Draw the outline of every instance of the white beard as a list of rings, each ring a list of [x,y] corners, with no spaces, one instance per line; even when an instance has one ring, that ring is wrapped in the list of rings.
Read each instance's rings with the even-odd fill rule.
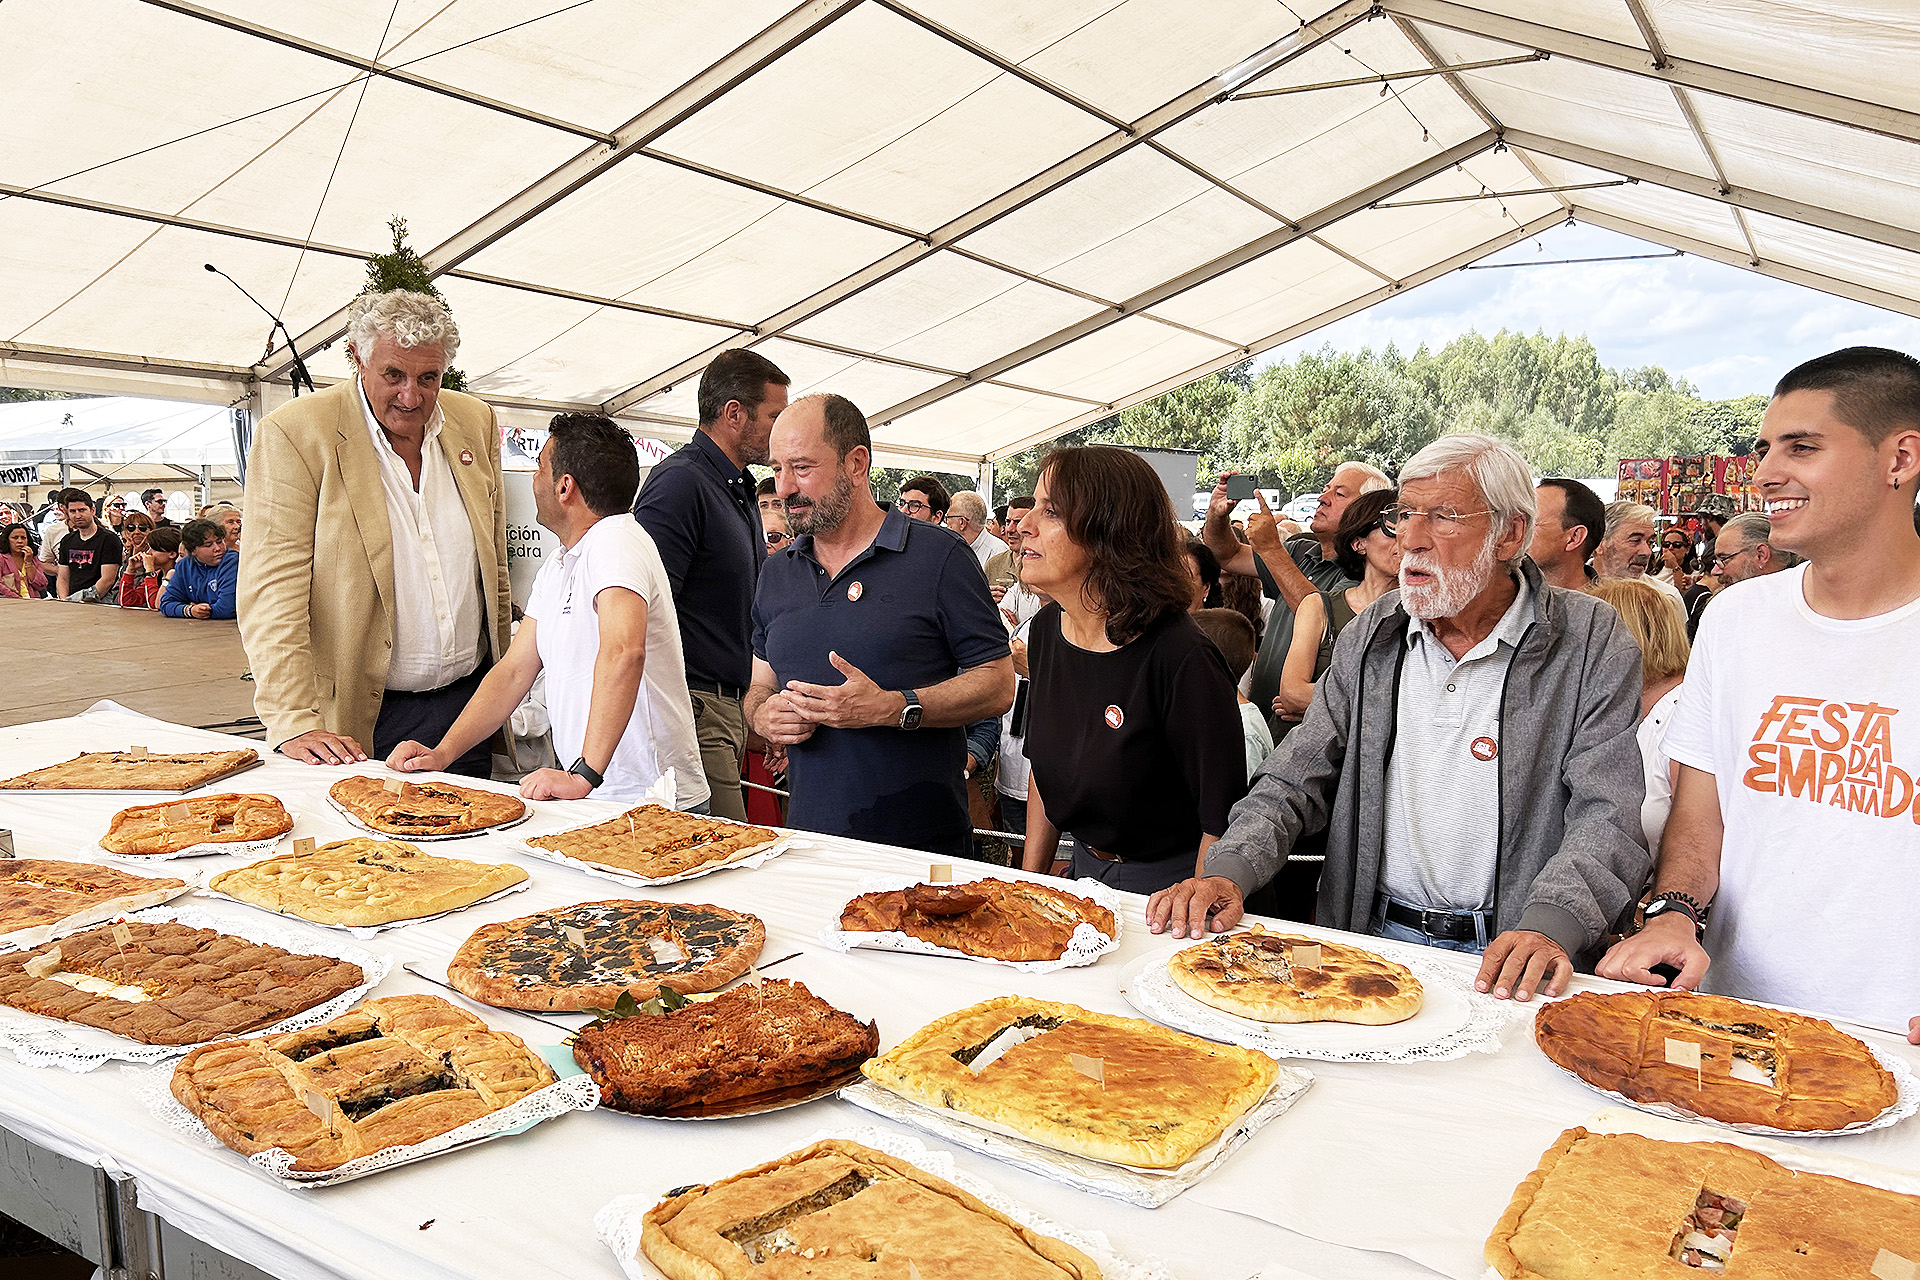
[[[1463,570],[1448,570],[1428,553],[1409,553],[1403,556],[1401,568],[1401,602],[1411,616],[1429,621],[1458,615],[1492,580],[1497,566],[1494,558],[1497,530],[1490,532],[1471,566]],[[1434,580],[1431,585],[1409,586],[1404,579],[1408,570],[1418,570],[1431,574]]]

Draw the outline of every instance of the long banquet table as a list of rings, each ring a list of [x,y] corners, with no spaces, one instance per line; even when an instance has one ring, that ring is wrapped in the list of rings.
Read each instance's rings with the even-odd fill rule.
[[[604,1111],[566,1115],[523,1133],[328,1188],[287,1191],[231,1153],[166,1127],[138,1096],[157,1068],[111,1064],[85,1074],[24,1066],[0,1052],[0,1127],[64,1157],[131,1175],[140,1206],[177,1230],[282,1278],[620,1277],[619,1265],[592,1229],[593,1213],[611,1198],[719,1178],[804,1145],[818,1133],[889,1124],[838,1098],[750,1118],[697,1122],[645,1119]],[[1072,1189],[921,1134],[928,1147],[953,1151],[959,1167],[1062,1223],[1105,1232],[1122,1255],[1163,1258],[1175,1278],[1376,1280],[1439,1275],[1480,1280],[1482,1243],[1515,1188],[1558,1134],[1609,1102],[1548,1062],[1531,1043],[1529,1009],[1517,1008],[1497,1050],[1439,1063],[1298,1063],[1317,1078],[1304,1097],[1195,1188],[1152,1211]],[[927,855],[823,836],[756,869],[733,869],[644,893],[512,851],[518,839],[611,816],[620,806],[584,801],[540,804],[521,828],[435,847],[452,856],[519,863],[531,874],[532,888],[443,919],[388,931],[357,945],[395,956],[395,968],[373,993],[442,992],[399,967],[410,959],[432,970],[473,927],[563,903],[634,896],[723,905],[756,913],[767,925],[766,959],[802,952],[776,972],[879,1025],[883,1051],[935,1016],[1011,991],[1131,1015],[1117,977],[1135,958],[1183,944],[1147,934],[1132,894],[1119,950],[1092,966],[1039,975],[961,960],[874,951],[833,952],[817,938],[864,876],[925,873]],[[235,740],[100,705],[72,718],[0,729],[0,777],[55,762],[83,750],[231,748]],[[126,798],[0,793],[0,826],[13,829],[19,856],[81,857]],[[278,757],[216,789],[273,792],[297,817],[294,834],[323,842],[358,833],[325,803],[326,788],[352,769],[305,766]],[[1874,1132],[1802,1142],[1863,1159],[1920,1170],[1920,1121]],[[559,1043],[561,1031],[448,997],[533,1043]],[[222,871],[245,860],[221,857],[164,862],[155,874]],[[1915,1050],[1897,1037],[1842,1024],[1877,1048],[1915,1060]],[[191,904],[220,916],[263,918],[254,907],[197,897]],[[275,922],[337,942],[343,935],[279,916]],[[1456,974],[1471,975],[1472,958],[1434,952]],[[1614,989],[1615,985],[1582,977],[1575,989]]]

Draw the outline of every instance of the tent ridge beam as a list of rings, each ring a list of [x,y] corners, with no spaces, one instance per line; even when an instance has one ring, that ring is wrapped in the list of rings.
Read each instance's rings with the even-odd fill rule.
[[[36,188],[0,182],[0,196],[53,204],[74,209],[289,248],[303,249],[309,252],[364,260],[370,255],[368,251],[334,245],[177,215],[90,199]]]
[[[1448,77],[1464,72],[1483,70],[1548,60],[1551,54],[1537,50],[1528,54],[1449,65],[1436,62],[1429,67],[1295,86],[1239,92],[1231,96],[1230,101],[1246,101],[1341,88],[1369,86],[1402,80],[1437,76]]]
[[[1436,154],[1369,187],[1302,219],[1297,228],[1279,230],[1124,301],[1117,314],[1103,313],[1071,325],[1047,337],[971,371],[972,380],[990,379],[1165,301],[1368,208],[1377,201],[1433,177],[1497,145],[1500,136],[1489,130]],[[971,382],[958,380],[889,407],[876,417],[890,422],[965,389]],[[1237,359],[1245,345],[1234,344],[1231,349]]]
[[[424,255],[429,272],[436,275],[456,267],[597,177],[834,22],[862,0],[808,0],[622,125],[611,142],[587,148]],[[294,348],[306,355],[335,340],[345,332],[345,306],[296,337]],[[263,378],[279,378],[293,363],[284,346],[255,367]]]
[[[459,279],[479,283],[667,319],[749,333],[754,331],[752,326],[743,322],[684,312],[552,286],[544,285],[463,269],[454,269],[440,273],[441,278]]]
[[[1755,273],[1920,319],[1920,301],[1875,289],[1871,287],[1780,262],[1750,257],[1746,253],[1601,211],[1575,206],[1573,215],[1578,221]]]
[[[1724,166],[1692,102],[1689,91],[1678,85],[1671,85],[1671,92],[1690,130],[1708,162],[1723,193],[1731,191],[1732,187]],[[1736,205],[1729,210],[1748,248],[1750,258],[1756,266],[1762,258],[1744,211]]]
[[[1227,95],[1234,88],[1216,76],[1133,122],[1125,133],[1115,131],[930,233],[926,243],[907,245],[760,322],[763,334],[776,335],[816,314],[1043,197],[1122,152],[1188,118]],[[1373,0],[1345,0],[1339,6],[1301,27],[1289,40],[1288,47],[1259,72],[1261,76],[1301,56],[1379,11]],[[747,344],[737,337],[663,370],[610,399],[604,411],[614,413],[698,372],[724,349]]]
[[[635,149],[634,154],[783,201],[811,209],[924,244],[929,240],[929,234],[896,224],[799,193],[786,190],[737,174],[650,147]]]
[[[329,46],[181,0],[141,0],[151,6],[353,68],[365,74],[381,77],[481,108],[603,144],[610,144],[615,140],[611,134],[440,82],[396,66],[333,48]]]
[[[97,352],[0,340],[0,361],[17,360],[212,380],[245,383],[251,379],[252,371],[246,367],[215,364],[157,360],[133,354]]]
[[[1895,248],[1920,253],[1920,231],[1889,225],[1765,192],[1734,186],[1722,187],[1717,179],[1701,177],[1539,134],[1511,129],[1504,138],[1511,146],[1647,182],[1755,212],[1784,219]]]
[[[987,257],[958,244],[945,245],[943,251],[1013,275],[1028,281],[1081,299],[1102,308],[1118,310],[1119,303],[998,260]],[[1155,315],[1154,321],[1227,345],[1233,345],[1229,340],[1203,330]]]
[[[992,452],[990,460],[999,461],[1104,417],[1107,413],[1133,407],[1228,367],[1251,355],[1258,355],[1340,319],[1394,297],[1398,293],[1452,273],[1459,268],[1564,222],[1568,214],[1558,209],[1404,278],[1398,285],[1383,286],[1243,347],[1232,356],[1216,358],[1116,401],[1107,411],[1090,413],[1035,433]]]
[[[1758,75],[1668,56],[1666,67],[1655,66],[1649,51],[1541,24],[1487,12],[1448,0],[1379,0],[1385,11],[1416,21],[1597,66],[1815,118],[1908,141],[1920,141],[1920,113],[1786,83]]]

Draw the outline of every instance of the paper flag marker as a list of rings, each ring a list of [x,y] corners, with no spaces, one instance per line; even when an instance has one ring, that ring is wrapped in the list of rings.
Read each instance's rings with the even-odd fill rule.
[[[1070,1063],[1073,1070],[1082,1075],[1099,1082],[1104,1092],[1104,1058],[1087,1056],[1076,1053],[1069,1053]]]
[[[311,837],[302,837],[294,839],[293,848],[293,854],[297,857],[311,855],[315,849],[315,840]]]
[[[131,930],[127,924],[121,922],[113,925],[111,933],[117,948],[123,949],[132,942]]]
[[[570,945],[584,954],[586,948],[584,935],[581,929],[571,926],[562,926],[562,932]]]
[[[1701,1047],[1697,1042],[1676,1039],[1669,1037],[1664,1040],[1665,1062],[1683,1068],[1693,1068],[1696,1073],[1696,1089],[1703,1086],[1702,1058]]]
[[[908,1280],[924,1280],[921,1274],[918,1270],[913,1261],[909,1259],[907,1264],[908,1270]]]
[[[389,778],[384,785],[386,790],[398,796],[404,794],[406,782],[403,778]]]
[[[1882,1247],[1878,1252],[1869,1273],[1878,1280],[1916,1280],[1916,1276],[1920,1274],[1920,1266],[1915,1262]]]
[[[129,748],[128,754],[137,757],[143,757],[149,754],[147,747],[135,745]]]
[[[182,824],[190,820],[192,816],[190,806],[184,802],[167,807],[163,814],[164,822],[168,825]]]
[[[1320,944],[1295,944],[1289,947],[1288,952],[1289,963],[1294,968],[1312,970],[1319,970],[1322,966],[1322,948]]]
[[[330,1104],[326,1096],[316,1089],[307,1089],[304,1094],[304,1102],[306,1107],[327,1129],[329,1133],[333,1133],[332,1112]]]
[[[0,829],[0,860],[11,859],[15,858],[15,850],[13,833],[8,829]]]
[[[45,953],[26,962],[22,969],[31,976],[37,978],[44,978],[59,970],[63,959],[61,948],[57,945]]]
[[[949,864],[931,864],[929,871],[929,883],[953,883],[953,867]]]

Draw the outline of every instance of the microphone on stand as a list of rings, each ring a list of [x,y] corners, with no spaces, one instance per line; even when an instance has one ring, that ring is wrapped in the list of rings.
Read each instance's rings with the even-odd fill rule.
[[[274,322],[270,334],[276,330],[285,338],[292,357],[292,368],[290,377],[295,397],[299,395],[303,385],[309,393],[316,389],[310,374],[294,342],[283,321],[229,275],[211,263],[205,263],[205,269],[224,278],[265,313]]]

